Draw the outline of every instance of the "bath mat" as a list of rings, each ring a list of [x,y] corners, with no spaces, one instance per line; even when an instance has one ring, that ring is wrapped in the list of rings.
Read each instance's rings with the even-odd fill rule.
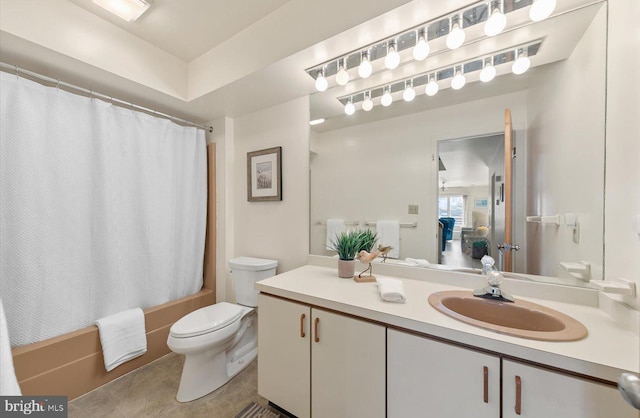
[[[254,402],[252,402],[244,408],[241,412],[237,414],[235,418],[279,418],[280,414],[272,411]]]

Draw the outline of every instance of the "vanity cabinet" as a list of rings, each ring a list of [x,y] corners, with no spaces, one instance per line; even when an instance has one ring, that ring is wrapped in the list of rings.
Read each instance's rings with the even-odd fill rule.
[[[612,418],[638,418],[637,411],[627,404],[614,387],[553,371],[505,359],[492,355],[400,331],[388,329],[387,356],[388,418],[401,418],[415,416],[487,418]],[[502,416],[499,410],[502,402]]]
[[[258,354],[258,392],[262,396],[300,418],[326,418],[341,417],[348,418],[385,418],[385,357],[385,327],[353,318],[266,295],[259,294]]]
[[[528,365],[508,360],[503,360],[503,418],[527,418],[550,417],[577,418],[638,418],[638,412],[624,401],[617,388]]]
[[[388,418],[425,417],[429,416],[443,418],[498,418],[500,414],[500,357],[494,356],[400,331],[389,329],[387,337],[387,362]]]

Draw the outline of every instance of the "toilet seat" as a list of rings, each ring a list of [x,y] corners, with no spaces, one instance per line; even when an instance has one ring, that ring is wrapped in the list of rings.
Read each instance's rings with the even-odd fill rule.
[[[216,304],[204,307],[190,313],[185,316],[172,325],[170,329],[170,335],[176,338],[187,338],[207,334],[219,330],[228,326],[241,318],[245,310],[241,307],[237,305],[225,302],[221,302]]]

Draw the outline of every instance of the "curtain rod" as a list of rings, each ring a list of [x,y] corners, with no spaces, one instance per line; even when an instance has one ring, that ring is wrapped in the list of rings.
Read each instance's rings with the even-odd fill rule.
[[[89,95],[91,97],[96,97],[110,102],[113,104],[118,104],[124,107],[128,107],[156,116],[179,122],[188,125],[203,129],[211,133],[213,132],[213,127],[201,125],[182,118],[180,118],[163,113],[128,102],[89,90],[85,88],[61,81],[61,80],[20,68],[18,66],[0,62],[0,68],[13,71],[19,77],[21,73],[28,76],[52,83],[56,83],[56,87],[60,87],[60,86],[79,91]]]

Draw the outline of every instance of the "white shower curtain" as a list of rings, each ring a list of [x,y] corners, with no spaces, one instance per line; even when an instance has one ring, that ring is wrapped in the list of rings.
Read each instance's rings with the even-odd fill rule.
[[[6,73],[0,73],[0,291],[4,303],[13,347],[56,336],[91,324],[98,318],[134,307],[146,308],[195,293],[201,288],[206,218],[206,148],[204,130],[176,125],[170,121],[52,88]]]

